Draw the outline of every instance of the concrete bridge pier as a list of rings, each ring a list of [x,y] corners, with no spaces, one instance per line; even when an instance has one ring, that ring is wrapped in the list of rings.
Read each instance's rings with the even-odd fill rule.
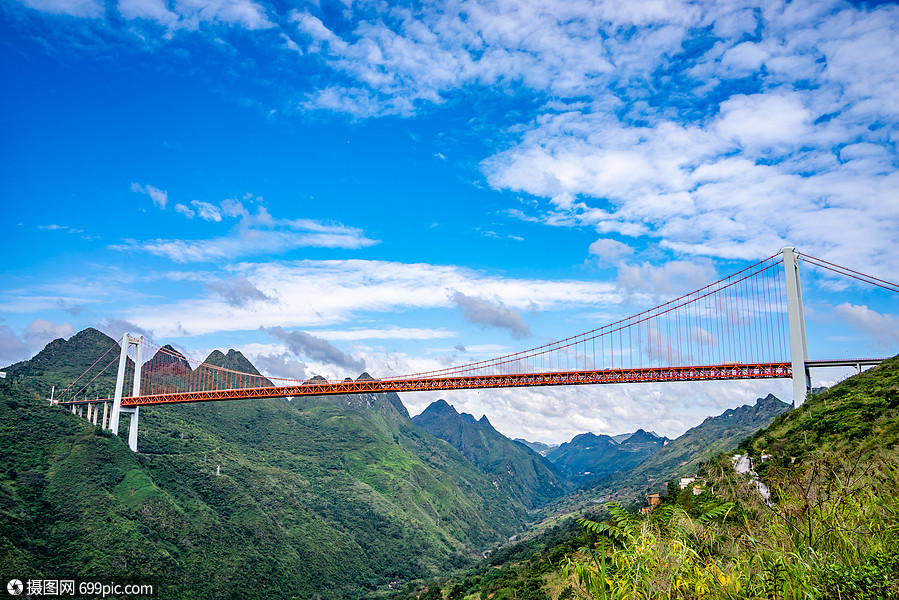
[[[127,365],[127,353],[131,345],[136,345],[136,353],[133,384],[132,389],[132,397],[138,397],[140,393],[140,377],[142,362],[142,336],[132,336],[127,332],[122,337],[120,358],[114,399],[111,413],[109,429],[114,434],[118,436],[120,416],[123,412],[130,415],[129,433],[128,444],[132,451],[137,452],[138,407],[122,407],[121,404],[124,385],[125,370]]]
[[[806,333],[797,255],[794,247],[786,246],[780,251],[783,253],[786,284],[786,294],[793,389],[793,405],[795,409],[803,404],[811,390],[811,380],[807,364],[808,356]]]

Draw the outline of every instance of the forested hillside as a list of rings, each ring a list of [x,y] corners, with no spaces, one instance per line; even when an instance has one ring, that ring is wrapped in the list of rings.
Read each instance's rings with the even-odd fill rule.
[[[574,486],[545,458],[529,448],[506,437],[493,428],[485,415],[479,420],[466,413],[461,414],[443,400],[437,400],[412,419],[414,423],[432,435],[446,441],[489,477],[496,487],[518,500],[530,509],[541,507],[571,491]]]
[[[780,416],[768,429],[758,432],[744,447],[758,457],[767,454],[794,459],[810,454],[825,453],[832,455],[853,456],[863,459],[886,457],[892,460],[899,454],[899,356],[885,361],[879,366],[863,372],[827,390],[811,395],[799,409]]]
[[[81,576],[157,575],[171,598],[311,598],[355,598],[395,580],[423,577],[466,562],[479,552],[521,530],[527,513],[522,505],[499,490],[455,449],[421,430],[399,409],[400,399],[383,395],[210,403],[141,408],[139,455],[131,452],[122,439],[103,432],[60,407],[52,407],[36,393],[73,374],[89,352],[110,341],[90,333],[51,343],[54,361],[45,353],[38,361],[18,364],[0,384],[0,549],[0,572],[31,576],[74,574]]]
[[[707,420],[655,455],[662,459],[654,468],[677,474],[682,467],[703,477],[696,488],[668,485],[656,509],[644,514],[615,502],[582,502],[578,529],[564,520],[525,542],[506,548],[457,576],[417,594],[412,589],[398,598],[435,598],[438,586],[450,597],[539,600],[585,598],[625,600],[630,598],[681,599],[785,598],[875,600],[899,600],[899,441],[899,356],[808,399],[800,409],[787,412],[788,406],[771,396]],[[774,421],[739,444],[754,453],[756,470],[770,492],[769,500],[762,494],[756,474],[735,474],[731,458],[739,431],[763,419]],[[647,489],[646,471],[641,467],[611,485]],[[692,444],[721,439],[719,455],[702,451],[690,457]],[[643,471],[643,480],[634,479],[635,471]]]

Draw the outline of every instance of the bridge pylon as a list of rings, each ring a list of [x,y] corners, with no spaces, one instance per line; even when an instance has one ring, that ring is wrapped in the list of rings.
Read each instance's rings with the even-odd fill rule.
[[[811,389],[811,380],[808,368],[808,353],[801,287],[797,256],[794,246],[784,246],[781,251],[783,253],[786,284],[786,295],[793,388],[793,405],[795,409],[803,404]]]
[[[142,335],[132,336],[126,332],[121,339],[121,351],[116,383],[115,394],[109,424],[109,429],[113,434],[118,435],[120,414],[124,413],[130,415],[128,445],[132,451],[137,452],[137,439],[139,406],[127,407],[122,407],[121,402],[125,379],[128,351],[131,345],[136,345],[136,353],[132,393],[132,397],[138,397],[140,393],[140,379],[142,359]]]

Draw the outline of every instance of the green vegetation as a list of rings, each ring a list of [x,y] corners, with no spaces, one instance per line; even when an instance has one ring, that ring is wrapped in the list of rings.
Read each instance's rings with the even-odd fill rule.
[[[95,329],[89,327],[73,336],[68,340],[58,339],[51,342],[32,359],[14,364],[6,368],[7,380],[12,382],[19,381],[28,386],[28,389],[38,389],[49,398],[51,386],[55,386],[57,394],[75,381],[105,353],[105,358],[98,362],[97,370],[103,369],[109,361],[117,359],[120,353],[119,345],[109,350],[116,341]],[[104,371],[92,382],[81,380],[75,389],[80,390],[83,386],[88,385],[79,397],[111,397],[115,388],[117,362]],[[129,365],[133,366],[133,362],[129,359]]]
[[[899,357],[809,399],[801,409],[780,415],[788,407],[772,397],[708,420],[658,451],[634,470],[580,492],[573,501],[596,510],[599,493],[629,501],[677,476],[699,472],[706,478],[698,496],[670,482],[661,507],[646,515],[633,514],[614,501],[579,522],[549,515],[539,533],[526,531],[528,508],[545,500],[531,480],[488,477],[489,468],[523,473],[537,455],[497,434],[485,419],[435,420],[458,428],[458,444],[472,459],[413,424],[396,394],[191,404],[141,408],[140,455],[129,451],[124,441],[45,401],[50,383],[67,384],[113,343],[100,333],[89,329],[66,342],[58,339],[33,359],[10,367],[0,390],[0,575],[10,577],[154,576],[163,584],[163,598],[422,598],[454,600],[567,600],[573,598],[642,598],[899,599]],[[773,495],[765,502],[751,477],[734,475],[729,458],[711,458],[709,453],[734,449],[742,435],[743,444]],[[247,359],[233,352],[210,356],[217,363],[238,365]],[[567,499],[544,513],[564,516]],[[473,561],[485,548],[493,548],[483,560]],[[96,381],[109,386],[112,372]]]
[[[9,370],[18,374],[0,383],[0,574],[19,577],[156,576],[165,587],[164,598],[360,598],[392,582],[426,577],[467,564],[480,552],[522,529],[527,515],[523,506],[503,493],[452,447],[420,430],[397,407],[400,399],[383,395],[213,403],[141,408],[140,454],[131,453],[122,439],[102,431],[60,407],[51,407],[35,392],[91,363],[61,340],[50,345],[65,367],[54,371],[52,361],[24,362]]]
[[[759,398],[754,406],[746,405],[733,409],[729,409],[720,415],[706,418],[701,424],[689,430],[675,440],[670,441],[644,461],[631,470],[600,479],[587,485],[582,492],[570,500],[569,505],[578,506],[594,503],[599,499],[603,502],[612,500],[627,505],[644,502],[646,493],[662,492],[667,481],[681,477],[695,475],[704,462],[713,461],[719,453],[733,450],[743,440],[772,423],[776,417],[790,410],[791,406],[768,394],[767,398]]]
[[[645,516],[629,513],[614,503],[608,507],[612,514],[610,522],[581,521],[596,538],[579,554],[569,560],[568,568],[576,576],[581,592],[597,599],[640,598],[809,598],[878,599],[899,598],[899,559],[894,551],[899,545],[899,469],[880,462],[859,470],[859,465],[813,459],[800,467],[778,474],[771,487],[777,501],[769,505],[762,501],[754,485],[733,478],[723,470],[712,481],[719,494],[705,493],[695,499],[689,491]]]
[[[468,413],[460,414],[442,399],[431,404],[419,415],[413,418],[413,422],[431,435],[446,441],[489,477],[496,487],[519,501],[529,509],[536,509],[562,496],[573,489],[573,485],[546,459],[527,447],[511,440],[495,430],[485,416],[478,420]]]
[[[444,594],[460,588],[469,599],[539,598],[658,599],[722,598],[899,600],[899,445],[895,433],[899,424],[897,401],[899,359],[893,359],[808,400],[801,409],[784,414],[788,406],[769,396],[752,407],[743,407],[709,419],[663,449],[634,471],[644,473],[642,482],[635,482],[633,472],[606,484],[640,490],[659,488],[645,480],[646,472],[703,475],[702,484],[682,490],[672,479],[660,507],[646,515],[628,511],[618,502],[606,503],[603,515],[581,518],[582,532],[568,530],[554,546],[539,546],[539,536],[509,547],[444,583]],[[765,502],[751,476],[735,475],[728,452],[717,456],[688,450],[704,440],[721,439],[718,451],[735,449],[740,432],[750,436],[740,445],[758,458],[756,467],[771,490],[771,502]],[[751,435],[762,421],[773,422],[769,427]],[[580,493],[580,501],[587,497],[596,489]],[[771,458],[761,463],[762,453]]]
[[[880,366],[863,372],[822,393],[811,395],[801,407],[777,418],[768,429],[759,432],[743,444],[742,448],[757,458],[764,454],[775,455],[779,461],[793,461],[812,454],[851,456],[861,459],[880,457],[894,459],[899,453],[899,356],[883,362]]]
[[[771,490],[771,502],[763,501],[753,480],[733,474],[727,457],[705,465],[705,492],[695,497],[690,490],[670,495],[667,503],[647,516],[629,513],[616,504],[608,505],[612,518],[606,523],[583,519],[582,523],[596,538],[567,564],[577,579],[581,592],[595,598],[785,598],[899,599],[899,462],[896,432],[899,425],[899,360],[893,359],[808,400],[801,408],[778,417],[771,426],[748,439],[741,446],[771,458],[757,467]]]
[[[525,540],[496,548],[490,552],[486,558],[466,569],[458,571],[452,578],[444,581],[442,587],[436,580],[422,584],[410,584],[393,596],[390,600],[424,600],[430,598],[445,598],[455,600],[480,598],[498,600],[548,600],[558,597],[567,588],[571,588],[572,580],[562,575],[560,568],[566,559],[591,539],[573,519],[566,519]],[[442,596],[435,595],[435,588],[442,589]]]

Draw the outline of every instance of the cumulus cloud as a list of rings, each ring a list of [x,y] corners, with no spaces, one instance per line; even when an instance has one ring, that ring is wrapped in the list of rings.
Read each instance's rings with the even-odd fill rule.
[[[353,3],[338,13],[314,5],[280,10],[245,0],[164,3],[157,0],[120,0],[119,11],[126,19],[189,27],[208,22],[252,29],[277,25],[279,33],[267,36],[273,54],[289,53],[286,64],[324,69],[326,85],[289,91],[301,110],[324,110],[364,118],[393,114],[410,115],[470,94],[483,98],[516,91],[533,100],[533,108],[516,115],[502,138],[508,142],[481,161],[482,172],[493,189],[515,191],[541,199],[540,208],[516,215],[553,226],[590,226],[604,237],[614,234],[653,243],[675,254],[741,259],[762,258],[788,242],[816,255],[869,264],[887,275],[898,273],[899,249],[881,241],[893,238],[899,216],[881,207],[896,205],[899,171],[895,140],[899,106],[894,97],[899,66],[892,56],[899,18],[896,4],[861,5],[831,0],[807,2],[726,3],[674,1],[633,4],[602,0],[484,3],[472,0],[428,1],[384,13]],[[207,243],[159,239],[147,245],[151,252],[179,260],[217,260],[251,244],[219,240]],[[271,252],[299,246],[360,247],[364,236],[290,231],[267,247]],[[154,203],[165,206],[164,191],[156,190]],[[50,8],[56,0],[27,0]],[[195,214],[208,214],[196,207],[179,205]],[[135,188],[149,195],[150,186]]]
[[[781,153],[799,148],[804,144],[808,136],[812,114],[799,93],[779,94],[736,95],[721,103],[719,117],[716,123],[717,132],[724,138],[735,141],[740,147],[759,153],[769,150]]]
[[[118,0],[118,11],[124,19],[131,21],[140,19],[153,22],[170,30],[182,29],[195,30],[202,24],[218,24],[236,26],[251,30],[267,29],[273,26],[262,5],[248,0],[180,0],[168,6],[163,0]]]
[[[284,342],[293,354],[297,356],[344,368],[358,374],[365,370],[365,360],[359,360],[341,350],[326,340],[312,335],[303,331],[287,331],[280,327],[272,327],[265,330],[271,336]]]
[[[12,328],[4,324],[0,324],[0,365],[7,366],[28,358],[32,355],[28,344],[19,337]]]
[[[167,192],[151,185],[143,185],[136,183],[131,183],[131,191],[147,195],[158,208],[165,210],[168,199]]]
[[[527,126],[518,126],[518,142],[481,163],[491,187],[525,192],[546,199],[545,209],[520,215],[556,226],[593,226],[599,233],[654,238],[660,246],[676,253],[732,258],[762,258],[788,242],[814,253],[875,265],[883,272],[896,273],[899,256],[883,243],[899,225],[899,213],[884,214],[876,208],[896,203],[895,183],[899,178],[894,140],[898,108],[888,81],[898,75],[896,63],[884,56],[885,40],[899,30],[899,9],[892,5],[868,9],[823,1],[803,5],[776,2],[754,9],[728,5],[696,5],[698,12],[684,13],[684,27],[671,31],[668,43],[715,42],[696,55],[672,46],[661,54],[611,37],[607,43],[613,56],[628,51],[644,59],[643,69],[666,75],[649,89],[631,84],[636,67],[618,60],[609,80],[616,82],[615,102],[597,87],[588,94],[592,101],[565,106],[547,104]],[[654,110],[643,101],[647,91],[675,99]],[[707,40],[701,28],[711,24],[719,39]],[[745,40],[746,27],[760,35],[754,42]],[[873,121],[886,126],[869,128]]]
[[[589,246],[589,253],[597,258],[597,260],[603,263],[616,264],[620,262],[623,258],[634,254],[634,250],[631,246],[613,239],[605,238],[600,238]]]
[[[183,214],[186,218],[191,219],[195,216],[199,216],[203,220],[214,222],[221,222],[222,218],[222,212],[220,208],[211,203],[201,201],[197,200],[193,200],[190,205],[194,207],[193,209],[183,204],[176,204],[175,209],[179,213]]]
[[[451,297],[452,301],[460,310],[464,318],[470,322],[482,326],[493,327],[507,330],[516,340],[531,336],[530,326],[523,319],[519,310],[507,307],[499,298],[489,299],[477,296],[469,296],[456,290]]]
[[[118,0],[118,9],[121,15],[127,20],[144,19],[154,21],[168,28],[175,27],[179,19],[179,15],[169,9],[163,0]]]
[[[35,319],[26,326],[24,334],[24,340],[32,351],[39,351],[49,342],[59,338],[67,338],[75,333],[74,327],[69,322],[59,323],[44,319]]]
[[[883,314],[871,309],[864,305],[856,305],[849,303],[843,303],[835,307],[835,313],[846,322],[860,330],[873,339],[876,347],[882,350],[889,350],[899,344],[899,316],[890,314]]]

